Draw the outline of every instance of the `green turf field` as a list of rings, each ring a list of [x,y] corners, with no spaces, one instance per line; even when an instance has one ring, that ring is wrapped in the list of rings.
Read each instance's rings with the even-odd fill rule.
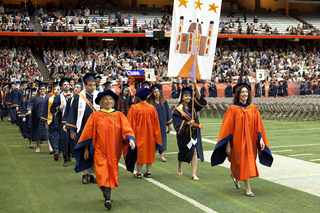
[[[183,176],[176,175],[177,165],[177,146],[174,134],[168,134],[168,148],[166,156],[168,163],[159,162],[160,156],[156,154],[156,160],[152,168],[152,179],[157,182],[153,183],[145,179],[134,179],[132,174],[120,167],[119,188],[112,189],[113,207],[111,212],[204,212],[199,207],[190,203],[188,199],[209,209],[220,212],[319,212],[320,198],[316,196],[262,179],[263,177],[250,180],[251,189],[255,194],[254,199],[244,196],[245,188],[243,182],[240,190],[236,189],[230,177],[230,170],[221,166],[211,167],[209,162],[198,163],[197,175],[201,180],[196,182],[191,179],[191,166],[185,163],[182,165]],[[45,144],[41,146],[41,153],[35,153],[35,149],[28,148],[28,142],[22,138],[18,132],[18,127],[7,122],[0,122],[0,154],[1,158],[0,165],[1,170],[0,177],[0,212],[102,212],[107,211],[104,206],[104,199],[97,185],[93,184],[82,185],[81,180],[81,174],[76,174],[73,169],[75,164],[74,160],[65,168],[61,159],[56,163],[48,153],[48,149]],[[320,122],[265,121],[265,127],[271,148],[275,154],[320,164],[320,143],[319,138]],[[201,119],[203,137],[212,141],[217,141],[222,119]],[[211,151],[215,148],[213,143],[203,142],[204,151]],[[121,164],[125,163],[121,159]]]

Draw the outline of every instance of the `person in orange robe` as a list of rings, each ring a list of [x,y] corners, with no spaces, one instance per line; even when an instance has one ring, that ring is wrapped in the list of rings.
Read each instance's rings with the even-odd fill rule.
[[[123,154],[126,164],[127,170],[133,172],[137,156],[135,146],[135,140],[133,131],[127,119],[123,113],[113,109],[114,103],[118,100],[118,96],[111,90],[107,90],[103,92],[100,92],[95,100],[96,103],[100,105],[101,109],[91,114],[86,124],[74,151],[75,158],[77,159],[75,169],[76,173],[92,167],[94,162],[95,168],[96,178],[99,186],[102,191],[105,198],[105,207],[110,210],[112,206],[111,192],[111,188],[118,187],[119,174],[118,169],[118,165],[121,155]]]
[[[211,165],[214,166],[223,163],[227,156],[231,164],[231,170],[232,174],[230,175],[236,186],[239,190],[240,186],[239,181],[244,181],[246,188],[245,194],[250,197],[254,197],[249,184],[249,178],[259,177],[256,161],[257,154],[259,154],[260,163],[269,167],[272,165],[273,159],[270,149],[269,144],[261,117],[257,106],[251,103],[252,99],[251,90],[251,85],[244,83],[238,83],[233,89],[234,96],[233,105],[228,108],[225,114],[216,146],[211,158]]]
[[[137,142],[137,152],[138,154],[136,164],[137,162],[137,173],[133,176],[136,178],[142,178],[142,175],[141,175],[143,164],[146,164],[147,171],[143,176],[147,178],[151,178],[151,169],[152,165],[155,161],[156,143],[160,150],[162,146],[162,142],[160,126],[157,112],[156,108],[152,105],[146,102],[146,100],[151,91],[147,88],[142,88],[137,90],[136,97],[138,97],[140,101],[138,104],[131,106],[129,111],[127,117],[132,128],[135,133],[135,137]]]

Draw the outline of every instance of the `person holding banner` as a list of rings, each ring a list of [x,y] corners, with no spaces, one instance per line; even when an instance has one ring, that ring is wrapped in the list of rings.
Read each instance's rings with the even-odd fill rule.
[[[180,100],[178,105],[173,112],[173,121],[174,127],[176,131],[177,142],[179,150],[178,157],[178,164],[177,175],[183,175],[182,170],[182,162],[191,163],[192,173],[192,180],[199,180],[196,174],[197,166],[197,161],[199,157],[202,163],[204,160],[203,149],[202,145],[201,132],[202,126],[200,125],[197,113],[199,111],[206,106],[207,102],[204,98],[201,97],[199,89],[196,85],[196,81],[193,82],[196,92],[196,97],[192,98],[193,91],[188,87],[183,88]],[[194,109],[192,106],[194,101]]]
[[[260,163],[269,167],[272,165],[273,159],[263,123],[257,105],[251,104],[252,100],[251,88],[250,84],[244,83],[238,83],[233,89],[234,96],[233,101],[233,105],[228,108],[225,114],[217,143],[211,157],[211,165],[215,166],[224,162],[227,157],[231,163],[230,167],[232,174],[230,175],[237,189],[240,189],[239,181],[244,181],[246,189],[244,194],[249,197],[254,197],[254,194],[251,190],[249,183],[249,178],[259,177],[256,161],[257,154],[259,154]]]
[[[167,151],[167,135],[171,130],[172,132],[172,127],[170,126],[172,122],[172,115],[168,104],[166,100],[163,99],[163,96],[161,91],[160,90],[160,84],[156,84],[151,87],[151,94],[147,97],[147,102],[155,107],[157,111],[159,120],[161,133],[162,143],[162,150],[159,149],[159,153],[161,154],[161,158],[160,161],[162,162],[166,162],[167,160],[168,159],[164,158],[164,153],[166,149]],[[168,133],[166,130],[167,125],[168,127]]]

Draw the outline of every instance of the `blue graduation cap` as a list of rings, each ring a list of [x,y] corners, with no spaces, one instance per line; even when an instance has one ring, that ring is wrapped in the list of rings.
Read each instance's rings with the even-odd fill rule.
[[[79,78],[76,84],[77,85],[81,85],[79,86],[83,87],[83,83],[81,78]]]
[[[108,81],[103,84],[102,85],[106,87],[109,86],[113,85],[111,84],[113,83]]]
[[[139,89],[138,89],[135,95],[135,96],[140,98],[143,97],[147,97],[150,93],[151,92],[150,89],[146,88],[141,88]]]
[[[51,86],[55,87],[59,85],[59,82],[53,82],[53,85]]]
[[[145,81],[141,83],[141,88],[143,88],[147,86],[149,87],[150,85],[151,84],[147,81]]]
[[[129,85],[125,83],[122,85],[122,89],[130,88],[129,87]],[[118,87],[121,89],[121,86]]]
[[[182,89],[182,97],[184,94],[188,94],[192,95],[193,90],[189,87],[186,87]]]
[[[62,78],[59,83],[60,86],[64,86],[62,85],[66,82],[70,83],[70,80],[72,79],[68,78]]]
[[[28,82],[26,81],[22,81],[20,84],[20,86],[26,85]]]
[[[94,76],[95,78],[96,73],[86,73],[86,74],[83,78],[83,82],[86,83],[88,81],[95,79]]]
[[[30,91],[31,89],[32,88],[28,86],[26,89],[26,91]]]
[[[157,89],[160,91],[160,85],[159,84],[155,84],[153,85],[152,85],[150,89],[151,91],[152,92]]]
[[[95,100],[95,103],[98,104],[99,104],[100,99],[106,95],[108,95],[112,96],[115,102],[117,102],[119,97],[117,94],[116,94],[111,90],[105,90],[104,92],[100,92]]]
[[[42,87],[47,87],[47,83],[43,82],[40,82],[39,87],[39,88]]]
[[[235,94],[236,89],[240,86],[244,85],[248,87],[249,89],[249,93],[251,90],[251,85],[244,82],[239,82],[241,83],[237,83],[233,88],[233,94]]]
[[[40,81],[36,79],[34,82],[34,84],[40,85],[38,84],[42,83]]]
[[[33,92],[37,92],[37,89],[36,88],[32,88],[31,90],[32,94]]]
[[[95,80],[99,80],[99,82],[102,78],[100,75],[96,75],[95,78]]]

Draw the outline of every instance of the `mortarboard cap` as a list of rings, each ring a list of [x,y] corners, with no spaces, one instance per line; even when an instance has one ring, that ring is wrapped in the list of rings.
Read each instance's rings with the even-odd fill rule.
[[[190,87],[186,87],[182,89],[182,96],[181,97],[185,94],[190,94],[191,96],[193,91]]]
[[[84,77],[83,78],[83,82],[86,83],[88,81],[95,79],[94,76],[95,78],[96,73],[86,73]]]
[[[157,89],[160,91],[160,85],[159,84],[155,84],[153,85],[152,85],[150,89],[151,91],[152,92]]]
[[[100,92],[97,96],[96,100],[95,98],[95,103],[98,104],[99,104],[100,99],[106,95],[108,95],[112,96],[115,102],[118,101],[119,96],[116,94],[111,90],[105,90],[104,92]]]
[[[144,88],[142,87],[148,86],[149,88],[150,84],[148,81],[145,81],[141,83],[141,87]]]
[[[236,88],[240,87],[238,86],[246,85],[249,89],[250,92],[251,90],[251,85],[244,82],[239,82],[241,83],[237,83],[233,88],[233,94],[235,94]]]
[[[135,95],[137,97],[147,97],[150,93],[150,89],[146,88],[142,88],[138,89]]]
[[[70,80],[72,79],[68,78],[62,78],[59,83],[60,86],[64,86],[62,85],[66,82],[70,83]]]

